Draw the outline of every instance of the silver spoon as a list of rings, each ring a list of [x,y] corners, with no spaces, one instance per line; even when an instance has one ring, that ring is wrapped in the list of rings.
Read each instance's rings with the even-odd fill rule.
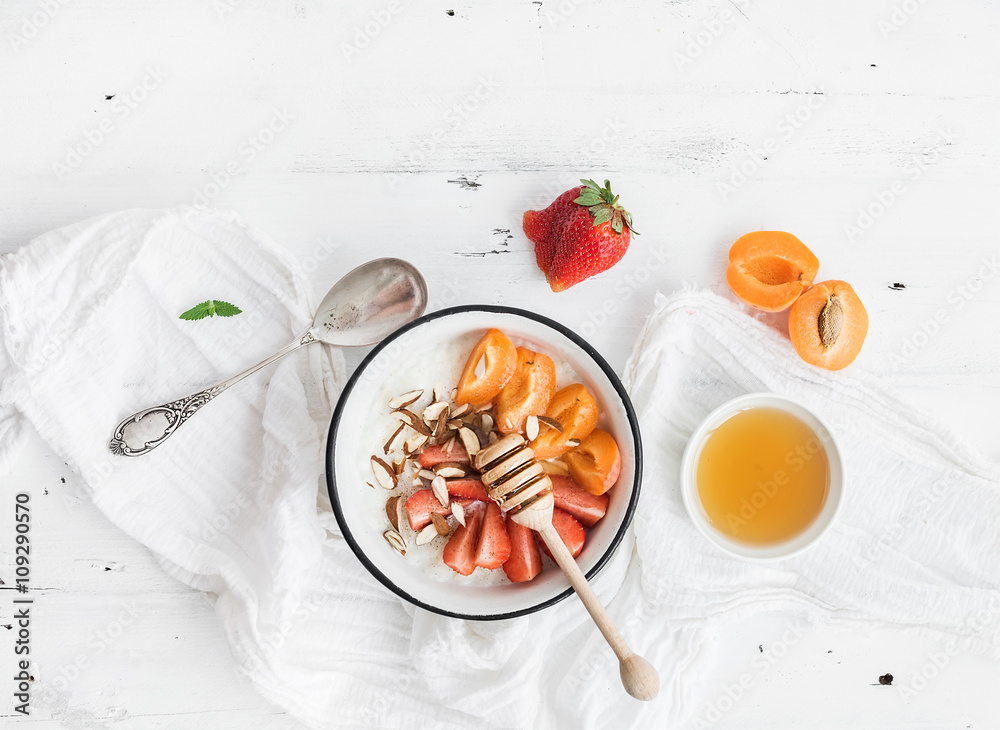
[[[427,303],[427,287],[422,275],[408,262],[394,258],[383,258],[371,261],[351,271],[335,284],[325,296],[308,331],[270,357],[237,375],[199,392],[165,404],[145,409],[130,416],[118,424],[109,443],[111,453],[134,457],[147,453],[161,444],[195,413],[221,393],[244,378],[301,347],[316,342],[347,347],[374,345],[400,327],[423,314]]]

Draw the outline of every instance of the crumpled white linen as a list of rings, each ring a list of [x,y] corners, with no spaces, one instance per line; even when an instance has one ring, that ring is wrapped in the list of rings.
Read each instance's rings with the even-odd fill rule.
[[[469,622],[437,616],[404,603],[369,576],[340,536],[325,496],[321,459],[330,415],[344,379],[343,359],[335,349],[312,344],[222,395],[151,453],[134,460],[112,456],[106,449],[111,428],[126,414],[194,392],[254,363],[307,329],[315,300],[295,260],[232,214],[183,209],[174,211],[130,211],[96,218],[42,236],[0,263],[0,473],[15,453],[29,423],[81,475],[97,508],[155,554],[167,572],[210,595],[236,662],[261,693],[312,727],[577,728],[686,726],[694,720],[705,697],[715,695],[699,647],[706,630],[721,621],[763,611],[887,623],[961,638],[972,649],[1000,657],[1000,477],[997,466],[979,457],[862,372],[826,373],[801,363],[783,337],[718,296],[693,290],[658,298],[624,374],[641,420],[646,474],[633,532],[595,581],[595,588],[635,649],[661,670],[662,694],[651,704],[630,700],[619,687],[616,662],[578,601],[571,599],[539,614],[503,622]],[[761,389],[786,394],[816,410],[838,433],[850,473],[848,499],[839,522],[818,546],[800,557],[764,566],[728,559],[703,540],[684,515],[677,484],[679,459],[688,435],[707,412],[732,396]],[[239,317],[182,322],[177,314],[207,298],[230,300],[245,311]],[[42,686],[53,679],[42,664],[35,675]]]

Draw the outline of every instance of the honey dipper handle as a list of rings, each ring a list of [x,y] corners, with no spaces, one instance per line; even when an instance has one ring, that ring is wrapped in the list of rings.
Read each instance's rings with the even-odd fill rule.
[[[566,576],[580,599],[619,660],[622,683],[628,693],[635,698],[642,700],[651,700],[657,696],[659,689],[659,678],[656,669],[644,659],[632,651],[599,600],[573,557],[550,522],[537,529],[555,560]]]

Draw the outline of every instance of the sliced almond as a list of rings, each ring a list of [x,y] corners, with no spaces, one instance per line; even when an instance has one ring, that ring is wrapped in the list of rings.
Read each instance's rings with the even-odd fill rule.
[[[397,476],[394,468],[378,456],[373,455],[371,458],[371,467],[377,483],[383,488],[387,490],[391,490],[395,488],[397,484]]]
[[[581,439],[571,438],[564,442],[571,448],[578,447],[581,443]]]
[[[482,412],[490,410],[493,406],[493,402],[487,402],[476,406],[474,410],[477,412]]]
[[[421,397],[423,393],[423,389],[416,389],[408,392],[396,397],[392,398],[387,402],[390,409],[394,410],[407,407],[413,403]]]
[[[490,445],[495,444],[499,439],[499,435],[494,431],[490,431],[488,439]]]
[[[448,455],[452,455],[455,449],[455,446],[457,442],[457,435],[455,432],[451,432],[442,442],[442,448]]]
[[[447,488],[447,484],[444,477],[440,476],[436,476],[431,483],[431,488],[435,496],[442,505],[446,507],[449,506],[450,498]]]
[[[447,421],[447,427],[453,430],[457,430],[465,426],[465,422],[460,418],[452,418]]]
[[[434,479],[436,475],[434,472],[428,469],[419,469],[418,476],[423,479],[430,481]]]
[[[418,415],[404,408],[400,408],[393,413],[407,425],[420,434],[430,436],[431,431]]]
[[[429,543],[439,534],[433,522],[422,529],[416,536],[415,541],[417,545],[423,545]]]
[[[436,512],[432,512],[431,515],[432,523],[436,530],[438,535],[445,536],[450,533],[450,528],[446,519],[444,516]]]
[[[561,433],[563,432],[563,426],[557,420],[547,416],[538,416],[538,421],[552,428]]]
[[[449,404],[443,401],[435,401],[424,409],[421,414],[424,421],[428,427],[433,429],[434,425],[437,421],[440,414],[449,410]]]
[[[460,427],[458,431],[459,436],[469,456],[473,457],[477,454],[481,447],[480,439],[472,430],[467,427]]]
[[[399,530],[399,523],[400,519],[399,506],[401,499],[401,497],[397,495],[389,498],[386,502],[385,508],[387,516],[394,530]]]
[[[398,445],[398,440],[406,425],[401,422],[399,426],[386,442],[383,447],[384,454],[388,455],[390,451],[394,450]]]
[[[401,457],[398,461],[393,462],[391,465],[396,476],[398,476],[402,474],[406,465],[406,461],[405,457]]]
[[[569,473],[568,468],[565,463],[559,460],[553,460],[551,461],[543,461],[539,462],[545,472],[549,474],[564,475],[568,475]]]
[[[448,411],[445,409],[439,413],[438,417],[434,426],[433,431],[434,438],[439,439],[445,434],[448,417]]]
[[[373,489],[377,488],[370,482],[366,482],[367,486],[368,486]]]
[[[429,441],[430,437],[431,436],[419,433],[416,433],[407,439],[404,445],[404,449],[410,454],[414,454],[424,445]]]
[[[383,531],[383,536],[392,547],[397,550],[400,554],[405,555],[406,551],[405,542],[399,532],[394,529]]]
[[[466,403],[451,410],[450,418],[462,418],[467,415],[473,412],[473,405]]]
[[[529,415],[526,420],[525,425],[525,433],[526,437],[529,441],[533,441],[538,437],[539,429],[539,420],[537,416],[533,415]]]
[[[493,429],[494,421],[493,417],[488,413],[482,413],[478,419],[480,428],[486,433],[490,433]]]
[[[457,502],[453,502],[451,505],[451,512],[458,522],[464,527],[466,523],[465,518],[465,510],[461,503]]]
[[[436,466],[434,470],[437,476],[447,479],[448,478],[460,478],[466,476],[466,471],[463,467],[447,463]]]

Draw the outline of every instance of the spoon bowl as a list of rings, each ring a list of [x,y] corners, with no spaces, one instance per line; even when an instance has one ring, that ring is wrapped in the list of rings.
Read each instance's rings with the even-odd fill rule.
[[[394,331],[421,315],[426,308],[428,296],[425,281],[417,269],[408,262],[394,258],[381,258],[369,262],[354,269],[337,282],[324,297],[314,318],[312,332],[314,338],[325,343],[345,347],[356,347],[376,344]]]

